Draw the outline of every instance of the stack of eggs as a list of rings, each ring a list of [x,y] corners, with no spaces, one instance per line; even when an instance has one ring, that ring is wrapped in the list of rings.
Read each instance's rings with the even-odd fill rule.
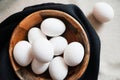
[[[81,43],[77,42],[72,42],[68,44],[67,40],[63,37],[59,35],[61,35],[65,32],[66,28],[64,23],[60,20],[56,18],[48,18],[44,20],[43,21],[41,24],[40,29],[36,27],[31,28],[28,32],[28,41],[22,40],[24,41],[19,41],[15,46],[13,51],[13,55],[16,62],[20,65],[24,67],[27,66],[31,63],[31,67],[33,72],[36,74],[40,74],[44,73],[48,68],[49,70],[49,72],[52,79],[57,80],[62,80],[67,76],[68,70],[68,66],[76,66],[81,63],[82,60],[84,56],[84,48]],[[47,36],[50,37],[51,37],[48,41]]]

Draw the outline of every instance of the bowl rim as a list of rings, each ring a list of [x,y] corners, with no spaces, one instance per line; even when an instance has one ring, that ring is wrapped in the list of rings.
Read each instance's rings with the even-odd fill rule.
[[[23,27],[25,26],[24,24],[23,26],[24,21],[25,21],[29,18],[30,18],[34,15],[38,16],[39,13],[39,18],[41,18],[37,20],[39,21],[41,19],[42,22],[42,17],[43,13],[45,16],[47,13],[51,13],[48,15],[53,15],[55,14],[50,12],[60,13],[57,15],[62,14],[63,14],[65,18],[65,19],[69,19],[68,18],[72,20],[70,21],[74,21],[75,25],[75,26],[79,26],[83,32],[85,39],[87,43],[87,47],[86,45],[88,52],[88,53],[86,57],[87,60],[85,64],[87,65],[83,67],[85,69],[83,69],[81,74],[77,75],[77,76],[81,77],[84,73],[87,68],[89,62],[90,56],[90,43],[87,35],[81,24],[82,23],[80,23],[73,17],[69,14],[65,12],[58,10],[46,9],[48,10],[42,10],[36,11],[32,13],[27,16],[21,21],[20,22],[16,27],[13,32],[10,40],[9,47],[9,55],[10,61],[15,72],[20,79],[23,79],[19,74],[17,71],[18,71],[20,67],[16,67],[15,60],[14,62],[13,55],[13,48],[11,48],[11,44],[13,43],[12,40],[14,37],[13,36],[18,27],[22,28],[23,29],[28,30],[29,29],[29,25],[26,25],[26,26],[27,27]]]

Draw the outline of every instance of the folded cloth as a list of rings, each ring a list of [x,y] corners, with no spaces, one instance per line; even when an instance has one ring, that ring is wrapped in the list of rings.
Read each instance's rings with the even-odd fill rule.
[[[15,28],[19,23],[22,20],[27,16],[32,13],[39,10],[51,9],[55,10],[59,10],[67,13],[75,18],[82,26],[87,34],[88,38],[89,38],[90,46],[90,60],[87,68],[85,72],[79,80],[97,80],[98,75],[99,71],[99,67],[100,51],[100,40],[98,36],[93,28],[81,10],[76,5],[70,4],[67,5],[63,4],[49,3],[45,3],[43,4],[37,5],[24,8],[24,10],[19,12],[12,15],[6,19],[1,23],[0,24],[0,80],[19,80],[19,79],[14,72],[14,71],[11,65],[9,57],[9,51],[8,53],[9,47],[9,43],[12,33]]]

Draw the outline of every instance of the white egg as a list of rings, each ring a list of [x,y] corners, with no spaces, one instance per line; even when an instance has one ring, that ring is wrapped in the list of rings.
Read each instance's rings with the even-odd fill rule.
[[[99,2],[95,4],[93,10],[93,14],[97,20],[101,22],[102,23],[110,21],[114,16],[114,12],[112,7],[108,4],[104,2]]]
[[[79,62],[80,64],[84,56],[84,49],[81,43],[77,42],[71,42],[66,48],[64,52],[64,59],[67,65],[71,66],[75,66],[79,64]]]
[[[62,34],[63,34],[66,28],[64,23],[60,20],[56,18],[48,18],[44,20],[43,21],[41,24],[41,31],[48,36],[52,37],[61,35]]]
[[[26,66],[29,65],[33,58],[32,54],[31,45],[29,42],[25,41],[19,41],[15,46],[13,50],[13,55],[15,60],[18,64],[22,66]]]
[[[54,47],[54,55],[61,55],[64,51],[64,50],[68,44],[67,40],[63,37],[61,36],[57,36],[59,37],[54,37],[49,40],[53,45]]]
[[[63,80],[67,75],[68,71],[68,67],[65,63],[63,58],[61,57],[56,57],[50,62],[49,66],[49,70],[50,76],[51,76],[53,80]]]
[[[36,40],[39,38],[43,38],[47,39],[48,38],[44,35],[46,34],[43,34],[39,28],[35,27],[31,28],[28,32],[28,39],[31,44]]]
[[[36,74],[42,74],[43,73],[48,69],[49,63],[42,63],[38,61],[35,59],[32,61],[31,68],[32,66],[32,71]]]
[[[52,60],[54,55],[54,48],[52,44],[46,39],[37,39],[39,40],[35,40],[32,45],[32,48],[34,56],[39,62],[46,63]]]

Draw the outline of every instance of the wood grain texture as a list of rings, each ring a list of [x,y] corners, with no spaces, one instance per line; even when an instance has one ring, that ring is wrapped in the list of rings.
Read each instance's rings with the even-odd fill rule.
[[[87,67],[89,61],[90,53],[90,47],[88,39],[86,34],[80,23],[75,20],[72,16],[68,15],[68,14],[61,11],[53,10],[41,10],[36,12],[35,12],[31,14],[21,21],[14,31],[11,38],[9,50],[10,59],[13,67],[16,73],[21,80],[51,80],[51,78],[49,74],[48,69],[44,74],[38,75],[34,74],[31,69],[30,66],[30,65],[26,67],[22,67],[15,62],[13,55],[13,51],[14,47],[17,42],[22,40],[26,40],[28,31],[29,31],[29,29],[33,27],[41,24],[42,20],[44,20],[46,18],[50,17],[54,17],[60,19],[64,22],[66,26],[66,30],[64,34],[61,36],[63,36],[67,39],[68,43],[75,41],[77,41],[83,44],[83,45],[85,49],[85,53],[84,58],[82,62],[82,63],[77,66],[73,67],[69,67],[69,71],[67,76],[65,80],[76,80],[82,76],[82,75],[85,71]]]

